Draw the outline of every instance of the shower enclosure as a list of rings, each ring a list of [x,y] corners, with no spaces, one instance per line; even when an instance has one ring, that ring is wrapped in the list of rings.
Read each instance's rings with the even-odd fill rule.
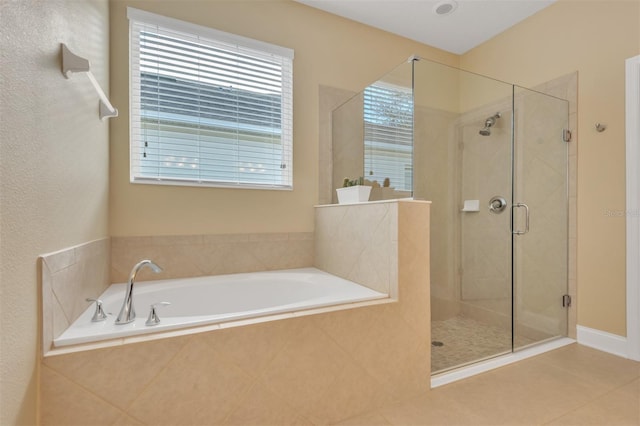
[[[568,101],[545,94],[426,60],[411,59],[333,111],[332,117],[333,183],[337,188],[344,177],[362,176],[373,187],[371,200],[410,197],[431,201],[431,267],[432,373],[441,372],[567,335],[568,229]]]

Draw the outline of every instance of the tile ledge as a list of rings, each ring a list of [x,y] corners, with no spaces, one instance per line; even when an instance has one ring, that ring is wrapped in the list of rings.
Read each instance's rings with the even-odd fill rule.
[[[169,338],[186,336],[218,330],[251,325],[318,314],[328,313],[358,308],[398,302],[397,298],[388,296],[383,298],[357,302],[351,302],[328,306],[267,315],[257,317],[189,327],[135,336],[128,336],[106,340],[51,348],[43,354],[43,358],[85,351],[121,346],[136,343],[159,340]]]
[[[402,198],[398,199],[380,200],[375,201],[361,202],[357,203],[341,204],[332,204],[314,205],[314,208],[339,207],[359,206],[376,204],[393,203],[410,203],[427,204],[431,204],[431,201],[423,200],[416,200],[412,198]]]
[[[54,255],[57,255],[67,251],[74,250],[86,246],[107,240],[111,239],[110,235],[105,237],[97,238],[92,240],[74,245],[50,252],[38,255],[38,258],[42,258],[43,260]]]

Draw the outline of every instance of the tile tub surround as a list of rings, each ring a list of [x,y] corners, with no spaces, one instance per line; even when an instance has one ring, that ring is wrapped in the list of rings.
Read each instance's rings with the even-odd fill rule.
[[[429,203],[399,203],[397,207],[397,261],[399,297],[397,302],[223,329],[203,333],[43,358],[41,366],[41,424],[154,424],[208,424],[320,424],[335,423],[374,409],[382,405],[428,392],[430,384],[429,235]]]
[[[59,336],[89,305],[85,298],[97,298],[110,284],[109,276],[110,260],[110,238],[105,238],[39,256],[39,265],[41,272],[42,312],[43,323],[42,328],[42,342],[43,354],[50,350],[53,339]]]
[[[314,248],[313,233],[295,233],[231,234],[172,236],[118,237],[107,238],[63,249],[56,252],[40,256],[42,292],[42,351],[45,355],[51,348],[53,339],[59,336],[89,305],[85,298],[97,298],[112,283],[127,282],[132,267],[142,259],[151,259],[163,267],[162,274],[154,274],[145,268],[137,276],[138,281],[213,275],[308,267],[313,266]]]
[[[315,248],[315,266],[332,274],[368,287],[380,292],[389,294],[395,298],[397,285],[397,268],[394,261],[398,255],[398,211],[400,202],[393,201],[372,202],[344,205],[335,205],[315,206],[315,227],[316,231]],[[420,201],[412,203],[418,205]],[[401,203],[406,205],[411,203]]]
[[[141,281],[174,278],[180,278],[308,267],[313,266],[314,233],[293,233],[230,234],[122,237],[112,237],[112,248],[111,283],[127,282],[132,266],[142,259],[151,259],[163,268],[163,273],[155,274],[147,270],[142,270],[137,278]]]

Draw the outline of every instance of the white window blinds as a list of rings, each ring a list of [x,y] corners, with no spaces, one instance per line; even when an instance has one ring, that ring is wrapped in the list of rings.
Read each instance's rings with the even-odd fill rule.
[[[377,181],[382,187],[389,178],[389,187],[404,191],[412,191],[413,118],[413,100],[411,90],[406,88],[382,83],[376,83],[367,87],[364,92],[364,124],[365,178],[371,181]]]
[[[275,189],[292,189],[292,50],[129,8],[130,30],[130,68],[131,182]]]

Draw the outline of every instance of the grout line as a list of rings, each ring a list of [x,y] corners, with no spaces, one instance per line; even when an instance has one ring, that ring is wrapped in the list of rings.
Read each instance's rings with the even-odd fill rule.
[[[550,367],[558,369],[582,381],[589,383],[590,385],[605,389],[603,393],[600,396],[604,395],[614,390],[629,384],[640,377],[640,374],[634,377],[630,378],[628,382],[620,385],[606,385],[590,377],[584,375],[577,371],[566,368],[563,363],[557,364],[553,360],[549,360],[547,355],[552,351],[547,351],[549,352],[542,353],[537,357],[540,361]],[[616,355],[594,348],[576,342],[576,347],[588,348],[590,350],[596,351],[607,355],[622,359],[627,360]],[[568,345],[557,349],[555,351],[566,351],[570,349]],[[594,398],[600,397],[598,396]]]
[[[211,351],[215,352],[218,356],[244,373],[250,379],[245,391],[241,390],[236,394],[237,397],[230,411],[222,418],[222,423],[225,424],[229,417],[240,408],[252,389],[262,383],[261,376],[266,367],[258,371],[254,374],[248,371],[240,365],[225,352],[215,348],[209,341],[211,339],[207,339],[204,343]],[[267,360],[265,365],[269,365],[274,361],[276,354],[272,358]],[[281,400],[286,403],[286,401],[279,395],[275,395]],[[265,387],[266,391],[273,393],[273,392]],[[279,354],[282,348],[275,353]],[[253,324],[248,324],[249,326]]]
[[[377,410],[375,411],[373,411],[382,417],[388,425],[394,425],[394,423],[389,420],[383,413]]]
[[[357,419],[366,415],[371,415],[375,414],[381,417],[386,422],[385,424],[389,426],[394,425],[377,410],[365,410],[353,416],[338,421],[333,423],[328,423],[331,425],[335,425],[337,426],[349,421]],[[357,423],[360,424],[364,424],[362,423]]]
[[[162,366],[152,378],[150,378],[146,384],[131,401],[126,407],[126,414],[140,421],[145,424],[147,423],[130,414],[131,407],[133,406],[135,402],[139,400],[146,390],[150,388],[154,382],[156,382],[162,373],[163,374],[168,368],[168,366],[172,364],[181,352],[185,351],[185,349],[192,339],[192,336],[184,336],[185,342],[166,363]]]
[[[254,377],[250,376],[253,380],[251,380],[249,384],[244,391],[240,390],[236,395],[235,401],[231,402],[231,409],[222,418],[220,423],[224,425],[228,424],[228,420],[233,414],[239,410],[243,403],[247,398],[250,393],[258,384],[258,380]],[[239,368],[235,363],[231,363],[238,368]],[[220,352],[213,350],[216,352],[220,355]],[[243,372],[245,371],[241,369]]]
[[[577,411],[588,406],[591,406],[599,400],[604,398],[608,395],[614,392],[638,379],[639,378],[635,378],[630,381],[622,385],[613,388],[608,390],[601,394],[597,395],[580,405],[544,423],[544,425],[551,424],[552,422]],[[580,377],[576,375],[576,377]]]
[[[50,369],[55,373],[79,388],[85,392],[116,410],[122,414],[128,415],[128,412],[121,408],[115,405],[111,402],[105,399],[105,398],[84,386],[52,366],[44,364],[44,367]],[[40,400],[40,404],[42,403]]]

